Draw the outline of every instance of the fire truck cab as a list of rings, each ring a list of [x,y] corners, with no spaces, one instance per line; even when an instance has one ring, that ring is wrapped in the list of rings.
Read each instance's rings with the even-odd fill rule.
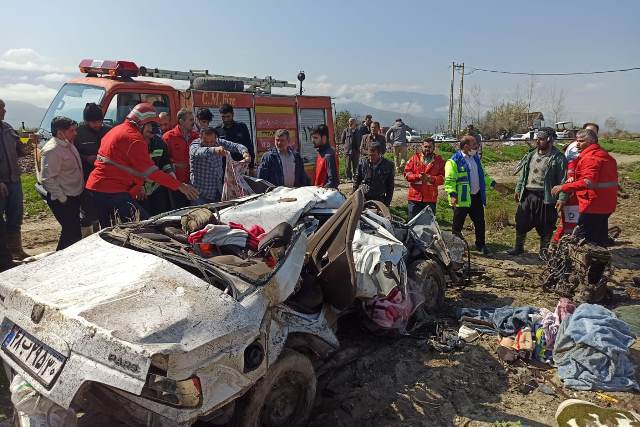
[[[141,67],[130,61],[106,61],[86,59],[79,64],[80,72],[86,74],[63,85],[47,110],[40,127],[40,139],[48,139],[51,120],[56,116],[66,116],[80,122],[86,103],[94,102],[102,107],[105,123],[112,125],[120,124],[132,108],[141,101],[151,103],[158,112],[168,112],[173,125],[177,124],[176,114],[183,106],[196,112],[207,107],[213,114],[212,127],[222,124],[218,108],[226,102],[234,107],[234,120],[246,124],[252,136],[257,163],[264,152],[273,147],[274,134],[277,129],[283,128],[289,130],[292,147],[301,152],[307,173],[312,174],[315,167],[316,153],[311,141],[310,129],[320,124],[325,124],[329,127],[330,143],[335,147],[331,98],[327,96],[278,95],[271,92],[272,87],[291,88],[297,87],[285,81],[276,80],[269,76],[263,79],[246,77],[211,75],[206,70],[184,72]],[[156,78],[162,81],[149,81],[144,78]]]

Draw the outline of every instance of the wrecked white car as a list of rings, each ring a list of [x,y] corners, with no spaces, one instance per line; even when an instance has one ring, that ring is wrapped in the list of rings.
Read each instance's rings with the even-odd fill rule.
[[[28,426],[45,418],[52,426],[51,410],[68,426],[71,419],[82,425],[97,425],[102,417],[113,421],[105,425],[188,426],[199,421],[214,424],[289,426],[304,423],[310,413],[316,392],[316,368],[340,347],[335,331],[339,314],[354,308],[365,312],[373,328],[403,331],[417,313],[436,309],[442,304],[446,282],[460,280],[465,249],[461,240],[440,230],[428,208],[407,225],[392,218],[383,205],[365,202],[359,190],[347,199],[337,191],[308,187],[297,189],[277,188],[263,195],[166,213],[143,222],[116,226],[91,236],[65,250],[0,274],[1,355],[12,384],[12,399],[18,410],[18,422]],[[20,403],[27,391],[38,400],[33,406]],[[254,226],[259,225],[264,233],[256,238]]]

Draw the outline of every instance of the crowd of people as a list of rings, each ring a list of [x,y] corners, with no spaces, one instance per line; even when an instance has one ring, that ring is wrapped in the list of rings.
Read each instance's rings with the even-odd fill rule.
[[[172,118],[165,112],[159,114],[150,103],[140,103],[133,108],[122,123],[112,127],[104,124],[100,105],[86,104],[80,125],[68,117],[55,117],[51,123],[51,137],[40,150],[37,171],[38,189],[62,228],[57,248],[61,250],[100,229],[122,222],[141,220],[173,209],[222,201],[228,167],[233,163],[245,166],[246,172],[277,186],[298,187],[311,185],[335,189],[340,185],[338,156],[331,142],[329,126],[321,124],[311,130],[310,139],[317,151],[314,174],[310,179],[305,170],[302,155],[293,147],[288,129],[275,130],[273,147],[257,161],[250,132],[245,124],[235,121],[233,107],[227,103],[218,108],[222,124],[214,128],[212,111],[204,107],[197,112],[184,108],[176,112],[176,126],[171,127]],[[453,212],[452,232],[460,234],[468,215],[474,224],[476,249],[487,255],[484,209],[487,204],[487,191],[494,190],[504,193],[509,189],[491,179],[481,160],[481,139],[471,125],[458,143],[458,150],[446,161],[437,153],[435,140],[426,137],[417,152],[407,159],[407,131],[412,130],[398,118],[383,136],[380,123],[368,114],[360,125],[353,117],[338,139],[346,156],[345,174],[355,190],[361,189],[367,200],[376,200],[390,207],[394,195],[396,174],[402,174],[408,183],[408,218],[411,219],[427,207],[435,214],[441,185]],[[583,237],[597,245],[607,244],[608,217],[615,211],[618,188],[616,161],[598,145],[598,125],[587,123],[564,153],[554,147],[555,133],[551,128],[540,129],[536,135],[536,146],[523,158],[514,196],[517,202],[515,246],[509,253],[515,256],[523,253],[526,234],[534,228],[539,235],[541,252],[565,233],[571,233],[577,225]],[[21,241],[23,199],[18,158],[24,154],[24,147],[14,129],[4,121],[5,103],[0,99],[0,271],[13,266],[13,261],[26,258]],[[388,146],[392,147],[395,163],[384,157]],[[561,224],[554,235],[558,216]]]
[[[380,132],[380,124],[367,115],[359,127],[353,117],[340,137],[347,164],[345,170],[347,179],[352,179],[354,190],[363,189],[367,200],[376,200],[390,206],[394,192],[394,165],[384,157],[387,145],[393,147],[396,173],[402,173],[408,184],[408,219],[410,220],[428,206],[435,215],[439,193],[439,186],[443,186],[449,204],[453,211],[452,232],[461,234],[467,215],[472,219],[475,233],[475,248],[485,255],[490,253],[486,244],[485,213],[488,189],[508,193],[507,187],[494,181],[487,172],[482,162],[482,140],[472,124],[468,126],[458,144],[458,150],[446,161],[436,153],[436,142],[431,138],[426,138],[415,154],[407,161],[407,130],[412,130],[398,118],[383,137]],[[541,128],[535,135],[536,146],[523,158],[514,194],[518,206],[515,215],[516,237],[514,247],[507,252],[514,257],[523,253],[527,233],[535,228],[540,240],[540,255],[544,254],[552,242],[557,242],[563,234],[571,234],[578,225],[577,234],[591,243],[602,246],[608,244],[608,218],[615,211],[619,186],[616,161],[598,143],[598,124],[587,122],[563,152],[556,148],[556,132],[550,127]]]

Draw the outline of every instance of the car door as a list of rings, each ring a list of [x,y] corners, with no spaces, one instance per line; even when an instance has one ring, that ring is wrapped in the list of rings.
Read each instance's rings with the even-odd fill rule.
[[[364,195],[362,190],[357,190],[346,201],[310,238],[307,248],[308,259],[307,266],[316,276],[319,284],[322,288],[325,302],[330,304],[339,309],[343,309],[349,306],[355,299],[357,280],[352,249],[353,240],[364,206]]]

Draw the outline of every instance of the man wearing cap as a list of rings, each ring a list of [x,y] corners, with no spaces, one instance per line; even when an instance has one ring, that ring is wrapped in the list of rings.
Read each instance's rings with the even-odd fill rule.
[[[87,103],[83,112],[83,121],[77,128],[77,135],[74,143],[81,157],[84,181],[86,182],[91,172],[94,168],[94,164],[100,145],[101,140],[111,127],[103,123],[103,113],[101,107],[95,103]],[[98,230],[99,226],[97,216],[90,191],[84,190],[81,196],[81,226],[83,238]]]
[[[201,132],[201,138],[194,140],[189,149],[190,173],[190,179],[193,185],[199,192],[199,197],[191,203],[194,205],[219,202],[221,200],[223,189],[227,156],[227,152],[241,156],[244,162],[251,162],[251,156],[247,148],[243,145],[228,141],[218,137],[218,129],[209,127]]]
[[[149,216],[134,199],[139,196],[141,188],[145,180],[150,180],[184,195],[187,200],[195,200],[199,193],[191,186],[160,170],[151,159],[143,133],[152,133],[152,123],[157,123],[158,119],[156,111],[150,103],[142,103],[135,106],[127,116],[123,123],[113,128],[103,139],[99,149],[94,169],[91,173],[85,187],[92,191],[101,227],[109,227],[118,221],[127,222],[137,219],[145,219]]]
[[[305,186],[309,185],[309,178],[304,169],[304,164],[301,155],[291,147],[289,131],[286,129],[278,129],[275,133],[275,147],[266,152],[262,157],[258,168],[257,177],[265,180],[276,186],[284,186],[293,188]]]
[[[404,124],[401,118],[397,118],[394,124],[386,131],[386,141],[392,144],[393,148],[396,171],[396,173],[402,173],[406,162],[407,150],[407,138],[406,133],[414,129]]]
[[[552,188],[563,183],[566,177],[567,158],[553,145],[557,136],[552,128],[546,127],[539,130],[536,135],[536,148],[530,151],[524,159],[521,173],[516,185],[514,197],[518,205],[515,217],[516,229],[516,240],[513,248],[507,254],[514,256],[524,253],[524,246],[527,234],[531,229],[535,229],[540,239],[539,254],[542,258],[549,245],[554,230],[558,215],[556,208],[556,199],[551,193]]]
[[[578,230],[573,233],[593,244],[603,246],[608,242],[608,218],[616,209],[619,184],[616,160],[598,144],[598,135],[587,128],[576,133],[576,139],[579,155],[575,163],[574,174],[574,181],[554,186],[551,193],[556,197],[561,193],[575,194],[578,200],[579,210]],[[560,208],[564,203],[560,202]]]
[[[378,142],[373,142],[369,147],[369,153],[368,157],[361,159],[354,178],[353,192],[360,188],[363,190],[366,200],[377,200],[389,207],[393,198],[394,186],[394,167],[392,163],[383,157],[385,149],[384,145]]]

